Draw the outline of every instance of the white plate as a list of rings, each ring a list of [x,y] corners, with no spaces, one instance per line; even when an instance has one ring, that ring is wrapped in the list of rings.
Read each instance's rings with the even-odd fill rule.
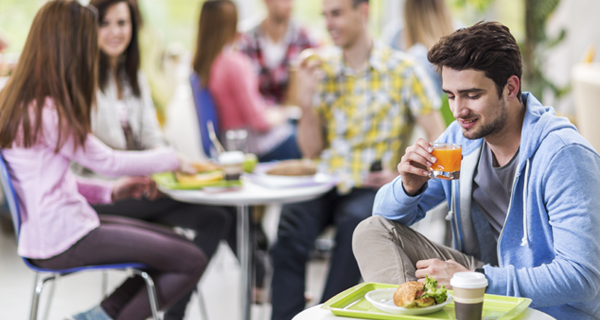
[[[452,294],[447,293],[448,299],[443,303],[423,308],[405,308],[396,306],[393,301],[393,295],[397,288],[390,288],[386,289],[379,289],[368,292],[364,297],[376,308],[387,313],[409,315],[420,315],[432,313],[443,309],[445,305],[452,301]]]
[[[264,174],[260,174],[248,175],[252,181],[260,185],[271,188],[278,188],[301,187],[307,187],[331,183],[335,185],[336,179],[329,175],[325,174],[318,173],[314,175],[304,176],[284,176]]]
[[[276,161],[271,163],[259,163],[252,174],[246,174],[247,177],[251,179],[255,183],[270,188],[281,188],[304,187],[308,187],[326,184],[333,184],[337,183],[337,179],[331,175],[319,173],[313,175],[297,176],[292,176],[272,175],[265,173],[276,164]]]

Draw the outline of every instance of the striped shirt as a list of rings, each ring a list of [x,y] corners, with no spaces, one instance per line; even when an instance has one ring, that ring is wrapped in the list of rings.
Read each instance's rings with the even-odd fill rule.
[[[325,75],[319,84],[314,99],[313,104],[325,124],[325,148],[319,156],[319,171],[336,175],[342,180],[338,188],[341,193],[347,192],[353,187],[360,187],[365,179],[373,162],[379,160],[390,168],[394,168],[400,160],[412,134],[416,118],[423,116],[439,108],[440,103],[427,75],[408,55],[395,51],[380,43],[374,42],[368,63],[368,67],[358,72],[346,66],[341,51],[325,59],[322,67]]]

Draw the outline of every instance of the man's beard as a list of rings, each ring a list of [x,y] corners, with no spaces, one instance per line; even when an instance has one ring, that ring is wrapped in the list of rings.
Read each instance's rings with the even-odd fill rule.
[[[491,123],[484,124],[479,127],[476,131],[465,131],[463,128],[463,136],[468,139],[473,140],[479,139],[496,133],[500,131],[505,127],[508,116],[508,111],[506,107],[506,102],[502,100],[499,100],[498,109],[496,113],[494,118]]]

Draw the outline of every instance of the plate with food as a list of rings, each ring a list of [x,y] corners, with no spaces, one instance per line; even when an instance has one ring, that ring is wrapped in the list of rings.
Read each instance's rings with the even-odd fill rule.
[[[382,311],[393,314],[412,315],[422,315],[436,312],[444,308],[444,306],[452,301],[452,296],[443,285],[438,287],[437,281],[432,278],[426,277],[425,283],[414,281],[405,282],[397,288],[376,289],[365,294],[365,299],[371,303],[376,308]]]
[[[411,315],[413,314],[396,314],[380,310],[374,306],[371,302],[366,299],[366,295],[374,291],[381,289],[389,289],[388,297],[392,297],[400,285],[396,284],[391,284],[368,282],[363,282],[339,293],[325,302],[321,308],[331,311],[335,315],[341,317],[348,317],[362,319],[385,320],[415,320],[419,319],[438,320],[442,320],[455,319],[454,312],[455,305],[451,297],[452,291],[448,290],[446,299],[449,302],[438,311],[429,313],[430,309],[426,310],[427,314]],[[521,313],[529,307],[531,299],[520,297],[511,297],[489,294],[485,294],[484,299],[482,319],[497,319],[508,320],[518,318]]]
[[[199,189],[207,187],[229,187],[241,184],[239,180],[229,181],[225,179],[225,174],[219,165],[209,162],[197,162],[192,164],[198,172],[195,174],[188,174],[178,171],[174,173],[170,172],[157,174],[153,175],[153,179],[161,186],[171,189]]]
[[[316,165],[312,160],[304,159],[288,160],[270,163],[260,163],[255,169],[253,174],[248,174],[247,177],[251,179],[254,183],[271,188],[306,187],[320,185],[326,183],[330,183],[335,184],[336,180],[333,176],[316,172]]]

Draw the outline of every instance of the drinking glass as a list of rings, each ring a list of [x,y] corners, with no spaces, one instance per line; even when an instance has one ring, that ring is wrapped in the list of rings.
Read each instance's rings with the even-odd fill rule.
[[[460,169],[462,157],[462,148],[460,144],[446,143],[432,143],[433,149],[432,155],[438,160],[428,169],[430,178],[433,178],[447,180],[452,180],[459,179],[460,175]]]
[[[227,130],[225,134],[226,142],[226,147],[227,151],[239,151],[246,152],[246,148],[248,133],[246,129],[238,129],[236,130]]]

